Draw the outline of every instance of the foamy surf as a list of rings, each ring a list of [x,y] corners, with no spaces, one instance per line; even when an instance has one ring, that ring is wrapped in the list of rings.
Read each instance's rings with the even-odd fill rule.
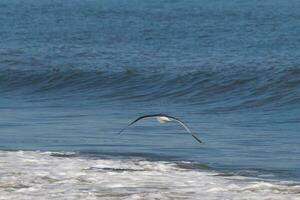
[[[289,184],[278,182],[240,176],[222,176],[221,173],[199,169],[189,169],[181,167],[176,163],[164,161],[150,161],[139,159],[112,159],[90,158],[75,156],[71,153],[37,152],[22,151],[14,152],[0,151],[0,199],[92,199],[206,199],[290,199],[300,199],[300,184]]]

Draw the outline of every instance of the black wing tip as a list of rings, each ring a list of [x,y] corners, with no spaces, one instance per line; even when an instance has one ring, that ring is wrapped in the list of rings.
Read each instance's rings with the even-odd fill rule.
[[[126,127],[125,127],[118,132],[118,136],[119,135],[125,131],[128,127],[127,125]]]
[[[200,142],[198,143],[203,143],[199,138],[194,135],[192,135],[196,141]]]

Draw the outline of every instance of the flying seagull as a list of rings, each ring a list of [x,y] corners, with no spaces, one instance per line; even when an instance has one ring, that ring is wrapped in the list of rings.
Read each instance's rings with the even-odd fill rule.
[[[180,120],[179,119],[169,115],[158,113],[160,114],[154,114],[141,116],[139,117],[135,120],[122,129],[119,133],[120,134],[127,128],[137,122],[143,119],[150,118],[155,118],[161,123],[163,123],[171,121],[175,121],[182,125],[186,131],[200,143],[202,143],[202,141],[194,135],[190,129]]]

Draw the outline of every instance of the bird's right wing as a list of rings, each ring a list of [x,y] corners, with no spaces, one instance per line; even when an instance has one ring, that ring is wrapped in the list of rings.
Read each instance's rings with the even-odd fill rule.
[[[139,117],[130,123],[119,132],[118,134],[120,134],[126,129],[130,126],[139,121],[146,118],[158,117],[160,115],[154,114],[150,115],[146,115]]]

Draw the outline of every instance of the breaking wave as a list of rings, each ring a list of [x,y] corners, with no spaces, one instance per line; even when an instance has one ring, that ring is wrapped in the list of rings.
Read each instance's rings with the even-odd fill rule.
[[[185,167],[193,165],[193,163],[187,162],[177,163],[166,161],[150,161],[143,159],[89,158],[76,155],[70,157],[70,153],[66,153],[64,157],[63,153],[47,152],[26,152],[22,151],[14,152],[10,152],[0,151],[1,165],[0,193],[3,198],[10,199],[22,199],[26,198],[35,199],[48,199],[75,198],[93,199],[97,198],[106,199],[182,199],[220,199],[298,199],[300,192],[300,187],[297,183],[269,181],[257,178],[253,178],[241,176],[225,176],[215,171],[194,167]]]

